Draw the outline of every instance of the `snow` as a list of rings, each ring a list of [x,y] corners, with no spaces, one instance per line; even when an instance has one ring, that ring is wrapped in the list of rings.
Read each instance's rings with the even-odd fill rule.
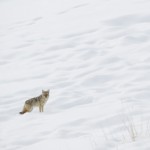
[[[116,0],[15,0],[1,0],[0,5],[0,98],[0,148],[4,150],[32,150],[36,149],[53,150],[111,150],[146,150],[150,148],[149,140],[150,134],[150,104],[149,100],[150,94],[150,49],[150,0],[126,0],[122,1]],[[37,107],[30,113],[20,115],[19,113],[22,109],[25,100],[41,94],[42,89],[51,89],[50,97],[45,107],[44,113],[39,113]]]

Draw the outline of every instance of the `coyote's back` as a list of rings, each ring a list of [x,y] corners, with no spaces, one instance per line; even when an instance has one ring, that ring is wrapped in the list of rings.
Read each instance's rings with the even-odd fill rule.
[[[33,109],[33,107],[39,107],[39,111],[42,112],[44,111],[44,106],[47,101],[49,97],[49,90],[47,91],[42,90],[42,94],[40,96],[32,98],[28,100],[26,100],[22,111],[21,110],[20,114],[23,114],[27,112],[31,112]]]

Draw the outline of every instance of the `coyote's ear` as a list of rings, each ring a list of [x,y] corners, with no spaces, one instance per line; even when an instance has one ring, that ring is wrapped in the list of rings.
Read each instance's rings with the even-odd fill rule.
[[[42,90],[42,94],[44,92],[43,88]]]

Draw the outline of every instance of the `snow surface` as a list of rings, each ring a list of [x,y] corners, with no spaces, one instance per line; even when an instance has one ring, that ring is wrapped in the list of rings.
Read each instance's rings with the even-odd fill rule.
[[[0,115],[0,149],[5,150],[100,150],[150,150],[149,140],[150,136],[150,55],[150,0],[48,0],[1,0],[0,3]],[[32,113],[21,115],[19,113],[22,109],[25,100],[41,94],[42,89],[50,89],[51,91],[49,100],[45,107],[45,113],[39,113],[38,109],[34,109]]]

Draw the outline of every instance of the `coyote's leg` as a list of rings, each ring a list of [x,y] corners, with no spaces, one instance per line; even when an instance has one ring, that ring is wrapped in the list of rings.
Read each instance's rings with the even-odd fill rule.
[[[41,107],[43,106],[39,105],[39,112],[43,112],[42,111]]]
[[[44,105],[42,105],[42,113],[44,110]]]
[[[39,112],[43,112],[43,108],[44,106],[43,105],[39,105]]]

